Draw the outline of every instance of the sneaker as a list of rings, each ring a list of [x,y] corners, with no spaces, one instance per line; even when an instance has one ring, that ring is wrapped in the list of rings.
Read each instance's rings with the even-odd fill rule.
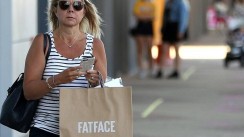
[[[156,79],[162,78],[163,74],[161,70],[158,70],[158,71],[155,76]]]
[[[180,74],[176,71],[174,71],[174,72],[170,74],[167,78],[170,79],[176,79],[180,78]]]

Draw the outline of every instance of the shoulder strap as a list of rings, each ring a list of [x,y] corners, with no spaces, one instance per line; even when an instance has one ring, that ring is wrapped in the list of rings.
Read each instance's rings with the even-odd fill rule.
[[[50,36],[47,34],[43,34],[44,36],[43,44],[44,48],[43,46],[44,50],[45,56],[46,63],[50,54],[51,48],[50,44],[51,42]]]

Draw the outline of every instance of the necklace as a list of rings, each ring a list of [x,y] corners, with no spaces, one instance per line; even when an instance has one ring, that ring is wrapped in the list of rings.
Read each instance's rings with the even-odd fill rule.
[[[63,36],[64,37],[62,33],[59,35],[59,38],[70,48],[72,48],[75,43],[77,39],[80,34],[79,32],[78,35],[75,36],[72,40],[70,44],[69,44],[62,38]],[[60,36],[62,35],[62,37]]]

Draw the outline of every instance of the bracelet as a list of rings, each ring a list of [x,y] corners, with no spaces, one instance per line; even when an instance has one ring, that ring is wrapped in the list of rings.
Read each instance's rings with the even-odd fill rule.
[[[50,89],[54,88],[48,83],[48,79],[50,78],[49,76],[46,80],[47,85],[49,89]]]

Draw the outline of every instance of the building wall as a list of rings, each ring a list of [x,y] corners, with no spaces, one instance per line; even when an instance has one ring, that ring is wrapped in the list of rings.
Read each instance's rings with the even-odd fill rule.
[[[0,88],[2,92],[0,92],[0,107],[3,102],[7,94],[7,89],[20,73],[24,71],[25,58],[33,37],[37,34],[37,1],[29,0],[12,0],[8,1],[0,1],[0,18],[3,19],[0,23],[0,61],[1,65],[0,70]],[[0,137],[21,137],[26,134],[20,134],[1,125],[0,126]]]
[[[206,15],[207,9],[212,0],[189,0],[191,7],[190,15],[189,28],[189,40],[194,40],[198,38],[204,34],[207,33],[206,19]]]
[[[7,89],[10,82],[11,84],[12,76],[12,61],[11,63],[12,56],[11,51],[12,49],[11,44],[12,38],[11,19],[12,11],[11,4],[12,6],[12,1],[0,1],[0,19],[1,17],[0,26],[0,64],[1,62],[0,69],[0,111],[2,107],[2,105],[1,105],[6,97],[7,93]],[[11,137],[12,135],[12,133],[10,129],[0,125],[0,137]]]
[[[37,33],[37,26],[38,22],[37,17],[37,1],[29,0],[20,0],[22,1],[16,0],[11,0],[13,1],[12,8],[12,33],[12,41],[13,51],[12,49],[13,55],[13,79],[15,79],[19,74],[20,73],[24,71],[24,69],[25,59],[29,48],[31,44],[32,40]]]

